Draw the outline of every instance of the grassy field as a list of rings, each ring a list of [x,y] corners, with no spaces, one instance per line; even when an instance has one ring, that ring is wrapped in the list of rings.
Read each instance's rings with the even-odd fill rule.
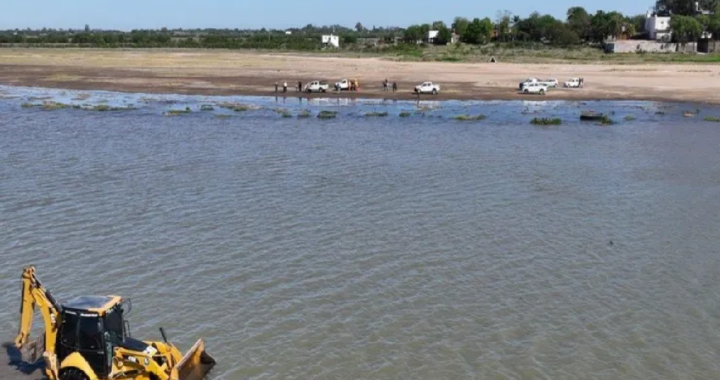
[[[679,63],[702,63],[715,64],[720,63],[720,54],[647,53],[622,53],[606,54],[601,49],[592,47],[558,48],[537,45],[533,47],[510,47],[506,45],[491,44],[483,46],[457,44],[449,46],[419,46],[401,45],[382,48],[367,48],[344,50],[325,50],[299,51],[278,49],[268,50],[252,50],[248,49],[234,50],[215,49],[205,50],[210,55],[214,52],[233,51],[240,53],[287,54],[299,56],[354,58],[382,58],[395,61],[408,62],[461,62],[470,63],[489,62],[493,57],[500,63],[527,63],[586,64],[608,63],[618,64]],[[155,51],[192,52],[198,49],[167,48],[145,49],[122,48],[108,49],[82,48],[81,50],[95,51],[100,50],[129,51]],[[0,48],[0,55],[4,49],[11,50],[47,50],[49,49],[28,47],[22,48],[14,47],[12,48]],[[52,48],[50,50],[66,50],[62,48]]]
[[[616,53],[612,54],[604,53],[601,49],[589,47],[563,48],[544,47],[530,48],[510,47],[492,44],[480,47],[472,45],[459,44],[450,46],[428,46],[424,47],[402,46],[379,49],[348,50],[334,51],[330,50],[320,51],[298,51],[268,50],[263,53],[289,53],[294,55],[321,56],[351,58],[369,58],[376,57],[405,62],[460,62],[471,63],[488,62],[494,57],[498,62],[509,63],[549,63],[572,64],[595,64],[600,63],[623,64],[672,63],[720,63],[720,54],[648,53]]]

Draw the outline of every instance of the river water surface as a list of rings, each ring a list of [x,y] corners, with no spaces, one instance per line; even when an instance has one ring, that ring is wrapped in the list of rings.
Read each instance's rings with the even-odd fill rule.
[[[533,102],[401,103],[249,99],[266,108],[217,117],[222,111],[196,112],[197,106],[209,99],[136,102],[136,110],[112,112],[20,108],[28,93],[0,101],[0,297],[0,329],[8,340],[17,328],[21,267],[34,263],[43,282],[62,301],[79,294],[119,294],[132,298],[131,326],[134,337],[158,340],[160,326],[184,351],[199,337],[218,361],[214,379],[720,379],[720,124],[703,121],[702,115],[720,116],[718,108],[704,107],[696,118],[682,118],[687,105],[630,102],[600,103]],[[578,112],[588,109],[615,110],[616,125],[604,126],[576,121]],[[336,120],[297,119],[297,111],[337,109]],[[533,115],[563,117],[562,126],[540,127],[528,124]],[[488,115],[484,121],[461,122],[451,118],[460,113]],[[194,112],[176,117],[161,116],[166,109],[189,106]],[[385,118],[365,118],[368,111],[389,111]],[[293,117],[283,119],[273,107],[286,107]]]

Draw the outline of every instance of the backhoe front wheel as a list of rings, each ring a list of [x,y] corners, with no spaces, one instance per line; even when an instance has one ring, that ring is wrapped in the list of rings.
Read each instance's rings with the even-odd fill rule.
[[[72,368],[68,368],[70,369],[65,369],[60,372],[60,380],[88,380],[88,378],[83,372],[78,369]]]

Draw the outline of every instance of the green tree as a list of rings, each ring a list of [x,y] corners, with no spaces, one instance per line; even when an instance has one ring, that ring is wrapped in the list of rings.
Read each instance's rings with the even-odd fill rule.
[[[591,17],[583,7],[578,6],[569,8],[567,12],[567,23],[570,29],[576,33],[580,38],[584,39],[588,39],[590,35],[590,31]]]
[[[494,27],[492,22],[489,18],[485,18],[481,21],[479,18],[475,18],[469,25],[466,32],[465,36],[463,37],[465,42],[473,44],[484,44],[490,41]]]
[[[497,12],[496,26],[498,33],[498,39],[501,41],[507,41],[511,34],[511,14],[509,11]]]
[[[461,17],[456,17],[452,25],[452,29],[454,29],[455,33],[461,36],[465,35],[470,22],[467,18]]]
[[[657,6],[663,6],[675,15],[693,16],[697,14],[695,6],[696,2],[702,10],[713,10],[718,4],[718,0],[657,0]]]
[[[404,34],[404,38],[405,42],[410,43],[415,43],[415,42],[423,39],[424,37],[420,25],[411,25],[405,30]]]
[[[356,31],[359,33],[363,32],[365,29],[365,28],[362,23],[358,22],[357,23],[355,27]]]
[[[547,39],[555,46],[566,47],[579,44],[580,42],[580,38],[576,32],[572,30],[570,26],[561,22],[557,22],[547,27],[545,34]]]
[[[636,32],[637,33],[641,33],[645,32],[645,28],[646,16],[644,15],[635,15],[637,16],[628,17],[626,20],[627,23],[632,24]]]
[[[447,44],[451,42],[452,36],[452,31],[447,27],[443,24],[437,28],[438,32],[438,34],[435,40],[435,43],[443,45]]]
[[[703,31],[703,27],[697,19],[691,16],[673,15],[671,19],[670,26],[672,33],[673,42],[685,43],[695,41],[700,37]]]

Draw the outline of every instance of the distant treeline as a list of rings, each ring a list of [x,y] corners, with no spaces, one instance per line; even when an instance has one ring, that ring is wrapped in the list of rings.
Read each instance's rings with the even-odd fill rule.
[[[353,29],[338,25],[320,27],[311,25],[286,30],[188,29],[133,30],[129,32],[106,30],[92,30],[87,26],[82,30],[59,30],[53,29],[0,31],[0,44],[28,46],[72,46],[110,48],[119,47],[142,48],[201,48],[314,50],[322,49],[321,36],[330,33],[340,36],[341,47],[346,49],[383,48],[402,49],[431,43],[442,45],[457,41],[469,44],[481,45],[493,42],[505,43],[509,46],[526,46],[531,43],[563,47],[585,44],[599,44],[609,38],[645,38],[645,15],[627,16],[615,11],[609,12],[601,11],[591,14],[581,7],[572,7],[567,12],[566,18],[562,20],[535,12],[525,19],[507,12],[499,12],[494,20],[475,18],[456,17],[449,27],[442,20],[429,24],[412,25],[406,28],[366,28],[359,21]],[[685,42],[697,40],[704,32],[711,33],[714,39],[720,39],[720,0],[701,0],[697,9],[695,0],[659,0],[657,5],[664,13],[672,15],[671,26],[674,42]],[[429,39],[427,33],[432,30],[439,31],[436,37]]]

